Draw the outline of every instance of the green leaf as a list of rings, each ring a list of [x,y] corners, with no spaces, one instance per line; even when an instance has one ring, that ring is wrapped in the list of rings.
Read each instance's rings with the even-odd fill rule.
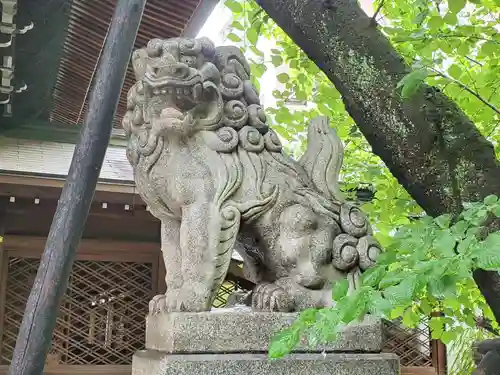
[[[295,98],[298,100],[302,101],[306,101],[308,99],[307,95],[304,91],[295,89]]]
[[[465,6],[467,2],[466,0],[448,0],[448,5],[449,11],[454,13],[455,14],[459,13]]]
[[[489,235],[476,250],[477,256],[475,263],[476,267],[486,270],[490,270],[495,271],[500,269],[500,232],[494,232]]]
[[[421,24],[429,14],[429,9],[425,9],[422,11],[413,19],[413,23],[417,24]]]
[[[418,315],[411,307],[406,309],[402,320],[403,324],[410,328],[413,328],[417,326],[420,321],[421,320],[419,315]]]
[[[278,81],[283,84],[289,82],[290,78],[288,74],[286,73],[281,73],[277,75],[277,77]]]
[[[259,37],[259,35],[258,30],[253,27],[246,30],[246,37],[247,39],[251,44],[256,45]]]
[[[235,42],[240,42],[242,41],[240,37],[237,35],[233,33],[231,33],[227,35],[227,38],[232,41]]]
[[[488,195],[488,196],[484,198],[483,202],[484,204],[489,206],[493,205],[498,202],[498,197],[495,195]]]
[[[431,331],[433,340],[434,339],[439,339],[443,333],[444,331],[444,322],[442,317],[432,317],[429,321],[429,327]]]
[[[462,71],[461,67],[456,64],[452,64],[448,69],[448,72],[451,77],[457,80],[459,80],[462,75],[463,71]]]
[[[370,269],[369,269],[362,274],[362,280],[363,284],[370,286],[377,286],[385,275],[386,275],[386,271],[385,267],[377,266],[374,267]]]
[[[347,279],[342,279],[342,280],[335,282],[335,283],[332,290],[332,297],[334,301],[339,301],[339,300],[347,295],[349,285]]]
[[[387,273],[385,277],[380,281],[379,287],[383,289],[397,284],[404,280],[407,276],[406,274],[398,274],[393,272],[391,273]]]
[[[491,57],[495,55],[500,53],[499,48],[500,50],[498,43],[496,43],[492,41],[486,41],[481,47],[479,52],[480,56]]]
[[[444,228],[449,228],[451,221],[451,215],[447,214],[445,214],[440,216],[439,216],[434,219],[435,223],[441,228],[446,229]]]
[[[433,310],[432,306],[429,304],[428,300],[424,299],[421,299],[420,302],[419,306],[423,313],[428,316]]]
[[[232,27],[238,30],[243,31],[244,31],[245,28],[244,27],[239,21],[236,20],[231,23],[231,27]]]
[[[266,64],[251,64],[252,72],[253,73],[255,77],[260,78],[266,72],[267,68],[265,65]]]
[[[436,256],[441,257],[452,257],[456,255],[454,249],[456,245],[456,240],[449,229],[445,231],[441,231],[436,238],[434,243]]]
[[[269,352],[268,354],[270,358],[280,358],[291,352],[295,346],[299,343],[300,337],[300,330],[295,328],[290,328],[283,331],[272,337],[269,348]]]
[[[443,344],[447,345],[451,342],[456,338],[456,333],[455,333],[452,331],[445,331],[441,333],[440,339],[443,343]]]
[[[384,292],[384,297],[390,301],[392,305],[397,306],[406,306],[410,304],[413,300],[417,282],[417,278],[413,275],[406,278],[399,284],[394,286],[388,287]]]
[[[405,99],[412,97],[418,90],[424,81],[428,77],[428,73],[427,69],[418,69],[420,70],[415,70],[408,74],[402,79],[398,82],[397,87],[398,88],[402,87],[401,96]]]
[[[226,0],[224,4],[227,8],[228,8],[234,13],[238,14],[243,12],[243,8],[241,4],[238,1],[234,0]]]
[[[456,25],[458,22],[458,18],[456,13],[452,12],[448,12],[443,18],[444,22],[449,25]]]
[[[298,321],[302,324],[307,326],[311,325],[316,322],[316,321],[318,314],[318,310],[313,308],[308,308],[310,309],[303,310],[299,315]]]
[[[437,30],[441,28],[444,24],[444,20],[439,16],[433,16],[429,18],[428,22],[428,26],[432,29]]]
[[[456,279],[449,275],[445,275],[440,278],[434,278],[429,281],[427,287],[430,294],[434,297],[440,299],[446,298],[448,296],[454,296],[456,293]]]
[[[263,57],[264,55],[264,53],[258,49],[258,48],[253,45],[251,45],[250,48],[251,51],[258,56]]]
[[[387,317],[393,309],[394,307],[389,300],[385,299],[380,291],[376,291],[371,294],[371,299],[368,304],[368,308],[371,314],[379,316]]]
[[[341,315],[343,323],[347,324],[361,318],[365,315],[368,310],[368,305],[367,305],[369,294],[366,289],[360,289],[355,292],[346,299],[347,303],[345,304],[343,309],[339,310],[342,311]]]
[[[457,250],[459,254],[463,254],[469,251],[470,247],[477,242],[477,238],[476,237],[473,233],[469,233],[463,240],[458,242]]]
[[[283,63],[283,58],[279,55],[272,55],[271,57],[271,61],[274,66],[277,67],[282,65]]]

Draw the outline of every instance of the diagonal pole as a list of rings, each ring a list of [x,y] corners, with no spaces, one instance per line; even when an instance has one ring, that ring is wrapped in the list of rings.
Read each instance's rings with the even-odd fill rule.
[[[118,0],[101,56],[89,100],[89,106],[85,118],[79,142],[76,146],[68,175],[59,200],[49,233],[36,278],[29,297],[16,343],[8,375],[41,375],[50,346],[61,299],[65,292],[78,245],[80,241],[93,197],[112,129],[112,125],[124,79],[145,5],[146,0]]]

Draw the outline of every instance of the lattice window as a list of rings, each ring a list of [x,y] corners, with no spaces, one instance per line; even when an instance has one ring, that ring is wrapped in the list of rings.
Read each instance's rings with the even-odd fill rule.
[[[231,293],[237,289],[238,289],[238,284],[233,281],[227,280],[221,285],[221,286],[218,291],[215,298],[213,303],[213,307],[218,308],[226,307],[227,299]]]
[[[65,364],[92,365],[112,365],[130,364],[133,353],[143,347],[145,338],[145,318],[152,289],[152,279],[151,264],[124,262],[75,261],[67,291],[62,303],[54,334],[51,352],[47,361]],[[2,363],[9,364],[27,299],[37,271],[39,260],[30,259],[10,258],[9,264],[4,331],[2,339]]]
[[[428,326],[426,322],[422,322],[419,327],[412,329],[407,328],[401,325],[399,321],[384,321],[384,329],[386,338],[384,351],[397,354],[400,358],[401,366],[410,366],[421,367],[432,366],[431,338]]]

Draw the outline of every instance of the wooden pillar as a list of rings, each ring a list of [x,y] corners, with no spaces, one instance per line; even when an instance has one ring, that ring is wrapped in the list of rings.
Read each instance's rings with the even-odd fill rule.
[[[0,237],[2,237],[2,241],[0,243],[0,359],[1,357],[3,340],[4,326],[4,320],[6,297],[7,286],[8,266],[8,253],[4,249],[3,242],[3,238],[5,230],[6,215],[7,203],[8,205],[7,197],[0,197]]]
[[[446,347],[441,340],[431,340],[432,361],[433,365],[438,375],[447,375],[447,360]]]
[[[437,375],[447,375],[447,356],[446,347],[444,343],[440,340],[431,340],[431,350],[432,364],[435,370]],[[431,316],[442,316],[443,314],[438,312],[434,312]]]
[[[62,190],[49,232],[36,277],[27,302],[8,373],[10,375],[42,375],[46,358],[49,351],[59,309],[59,305],[65,292],[73,263],[93,198],[111,133],[114,116],[144,8],[147,0],[118,0],[99,60],[79,141],[76,145],[66,181]]]

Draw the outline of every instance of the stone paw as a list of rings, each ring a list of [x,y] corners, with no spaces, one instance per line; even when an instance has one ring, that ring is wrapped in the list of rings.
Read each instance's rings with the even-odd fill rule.
[[[169,312],[178,311],[177,308],[180,290],[178,289],[170,289],[164,294],[156,295],[149,303],[149,315],[156,315],[165,312]]]
[[[192,283],[187,286],[183,287],[179,294],[176,307],[177,311],[192,312],[196,312],[209,311],[211,307],[211,292],[210,288],[203,284]]]
[[[266,283],[264,284],[260,284],[256,286],[252,293],[252,307],[255,311],[286,312],[293,311],[293,299],[280,287],[273,284]]]

